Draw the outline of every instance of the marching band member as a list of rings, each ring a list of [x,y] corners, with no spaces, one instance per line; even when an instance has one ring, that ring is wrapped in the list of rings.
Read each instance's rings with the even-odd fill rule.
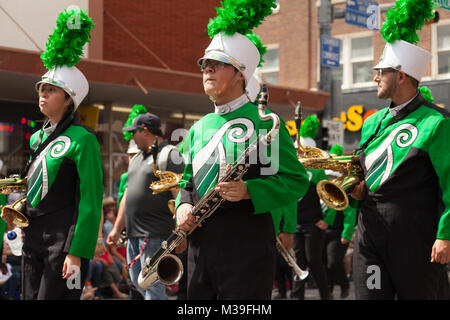
[[[410,32],[405,28],[420,25],[432,16],[433,1],[420,1],[408,5],[398,0],[394,8],[388,11],[381,32],[387,44],[379,62],[374,68],[375,72],[374,80],[378,86],[377,96],[381,99],[392,99],[390,106],[379,111],[364,122],[360,144],[360,157],[366,179],[351,193],[354,198],[363,200],[356,231],[353,267],[356,295],[357,299],[407,299],[437,299],[439,281],[445,266],[450,260],[450,157],[450,119],[447,111],[425,100],[418,90],[418,84],[427,69],[432,57],[430,53],[414,44],[418,39],[415,28]],[[408,7],[416,11],[408,12]]]
[[[274,142],[270,146],[272,152],[268,156],[271,167],[264,168],[262,158],[258,156],[258,163],[251,166],[242,180],[217,183],[219,177],[225,174],[226,167],[242,153],[249,144],[249,140],[262,132],[266,134],[272,127],[272,121],[262,121],[254,104],[259,85],[253,75],[262,55],[255,44],[257,36],[253,34],[244,36],[276,7],[273,1],[258,1],[259,5],[244,3],[225,0],[222,8],[218,9],[218,17],[210,21],[208,30],[212,40],[199,62],[203,76],[204,91],[215,104],[215,110],[194,124],[189,133],[189,160],[184,173],[185,184],[177,200],[176,218],[180,229],[187,231],[195,228],[195,220],[191,212],[192,208],[207,191],[214,187],[225,201],[203,225],[192,232],[189,237],[188,262],[188,299],[270,299],[274,277],[276,252],[274,226],[270,211],[296,201],[307,190],[308,182],[304,168],[298,161],[295,150],[283,121]],[[249,16],[250,8],[254,14],[254,21]]]
[[[39,96],[39,108],[47,118],[41,130],[37,131],[30,139],[32,157],[26,171],[28,177],[27,210],[30,226],[24,229],[25,237],[23,248],[22,289],[23,299],[80,299],[89,264],[89,259],[93,258],[99,233],[99,226],[101,218],[103,189],[102,180],[102,167],[99,144],[94,132],[90,129],[77,124],[74,120],[74,113],[88,92],[89,87],[87,79],[74,65],[78,62],[83,45],[90,40],[89,32],[93,27],[93,21],[81,10],[70,10],[60,13],[57,23],[58,27],[48,40],[47,49],[41,57],[48,71],[36,85]],[[73,15],[80,16],[80,28],[68,28],[68,24]]]

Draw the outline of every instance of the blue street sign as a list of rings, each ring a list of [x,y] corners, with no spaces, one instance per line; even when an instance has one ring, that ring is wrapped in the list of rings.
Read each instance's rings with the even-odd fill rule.
[[[321,65],[325,67],[339,68],[340,64],[340,50],[341,40],[327,35],[321,35]]]
[[[448,10],[450,10],[450,0],[435,0],[433,1],[439,5],[439,6]]]
[[[380,11],[378,3],[373,1],[365,0],[347,0],[346,2],[345,21],[346,23],[373,30],[376,29],[380,29]]]

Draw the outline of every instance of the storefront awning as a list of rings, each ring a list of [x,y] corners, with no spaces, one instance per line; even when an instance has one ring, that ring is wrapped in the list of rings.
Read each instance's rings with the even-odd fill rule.
[[[101,103],[112,103],[118,105],[131,106],[135,104],[143,104],[155,112],[180,112],[200,114],[205,114],[212,111],[212,103],[204,93],[201,80],[201,74],[170,70],[159,68],[109,61],[89,59],[83,59],[77,66],[88,78],[90,85],[90,91],[84,102],[88,104]],[[37,95],[34,89],[34,85],[46,71],[41,61],[39,52],[5,47],[0,47],[0,100],[15,100],[33,103],[37,101]],[[269,85],[269,109],[276,112],[286,120],[292,120],[296,102],[300,100],[304,109],[304,115],[322,111],[329,97],[329,93],[325,92],[296,89]]]

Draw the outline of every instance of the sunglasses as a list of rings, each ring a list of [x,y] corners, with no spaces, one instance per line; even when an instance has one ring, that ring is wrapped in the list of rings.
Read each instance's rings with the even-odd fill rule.
[[[201,65],[200,68],[201,72],[204,72],[207,68],[211,68],[216,72],[221,70],[225,67],[226,63],[221,61],[206,59],[204,60],[203,60]]]
[[[383,74],[389,73],[392,72],[398,72],[399,70],[392,68],[383,68],[385,69],[380,69],[374,70],[374,76],[379,77],[377,78],[381,78]]]

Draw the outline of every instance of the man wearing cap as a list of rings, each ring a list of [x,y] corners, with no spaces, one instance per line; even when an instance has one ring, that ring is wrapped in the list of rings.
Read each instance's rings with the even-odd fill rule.
[[[227,172],[227,164],[233,163],[249,144],[251,139],[260,134],[266,134],[272,128],[273,122],[259,119],[257,106],[253,104],[260,88],[253,74],[262,57],[254,42],[239,32],[218,32],[213,38],[204,55],[198,62],[202,71],[204,91],[214,103],[215,110],[194,124],[189,133],[189,160],[184,173],[184,180],[188,182],[181,191],[176,204],[177,223],[182,230],[189,231],[196,227],[195,219],[191,213],[192,208],[207,191],[214,188],[225,201],[202,225],[190,234],[188,254],[188,299],[270,299],[276,263],[275,230],[270,211],[294,202],[303,195],[308,186],[306,172],[297,159],[295,150],[283,121],[271,147],[271,153],[264,163],[271,168],[264,167],[263,159],[259,156],[241,180],[217,183],[219,179]],[[232,4],[225,1],[223,6],[229,9]],[[245,10],[245,4],[241,4],[240,10]]]
[[[184,168],[184,162],[179,151],[166,140],[162,138],[161,123],[159,116],[147,112],[139,115],[134,119],[131,126],[124,127],[122,131],[133,133],[133,139],[140,151],[131,160],[128,168],[127,187],[122,198],[115,224],[107,240],[108,244],[116,243],[119,238],[121,232],[125,227],[128,240],[127,247],[127,261],[131,264],[130,277],[136,288],[138,288],[137,279],[142,265],[147,257],[151,257],[160,247],[162,242],[168,238],[175,227],[174,219],[168,207],[168,201],[177,195],[178,191],[164,192],[157,194],[152,194],[152,190],[149,188],[152,182],[159,180],[153,173],[153,157],[150,149],[156,139],[158,143],[157,170],[182,173]],[[143,292],[139,289],[146,300],[163,300],[168,298],[163,284],[159,282]],[[143,252],[140,251],[145,241]]]
[[[357,299],[414,299],[437,299],[439,278],[450,259],[450,155],[450,121],[448,112],[425,100],[418,90],[418,83],[427,69],[432,56],[425,50],[402,39],[387,43],[380,61],[374,68],[374,81],[378,84],[377,95],[380,99],[391,99],[390,106],[379,111],[365,121],[362,129],[360,147],[360,158],[366,178],[352,193],[353,198],[363,200],[356,231],[353,269]]]

